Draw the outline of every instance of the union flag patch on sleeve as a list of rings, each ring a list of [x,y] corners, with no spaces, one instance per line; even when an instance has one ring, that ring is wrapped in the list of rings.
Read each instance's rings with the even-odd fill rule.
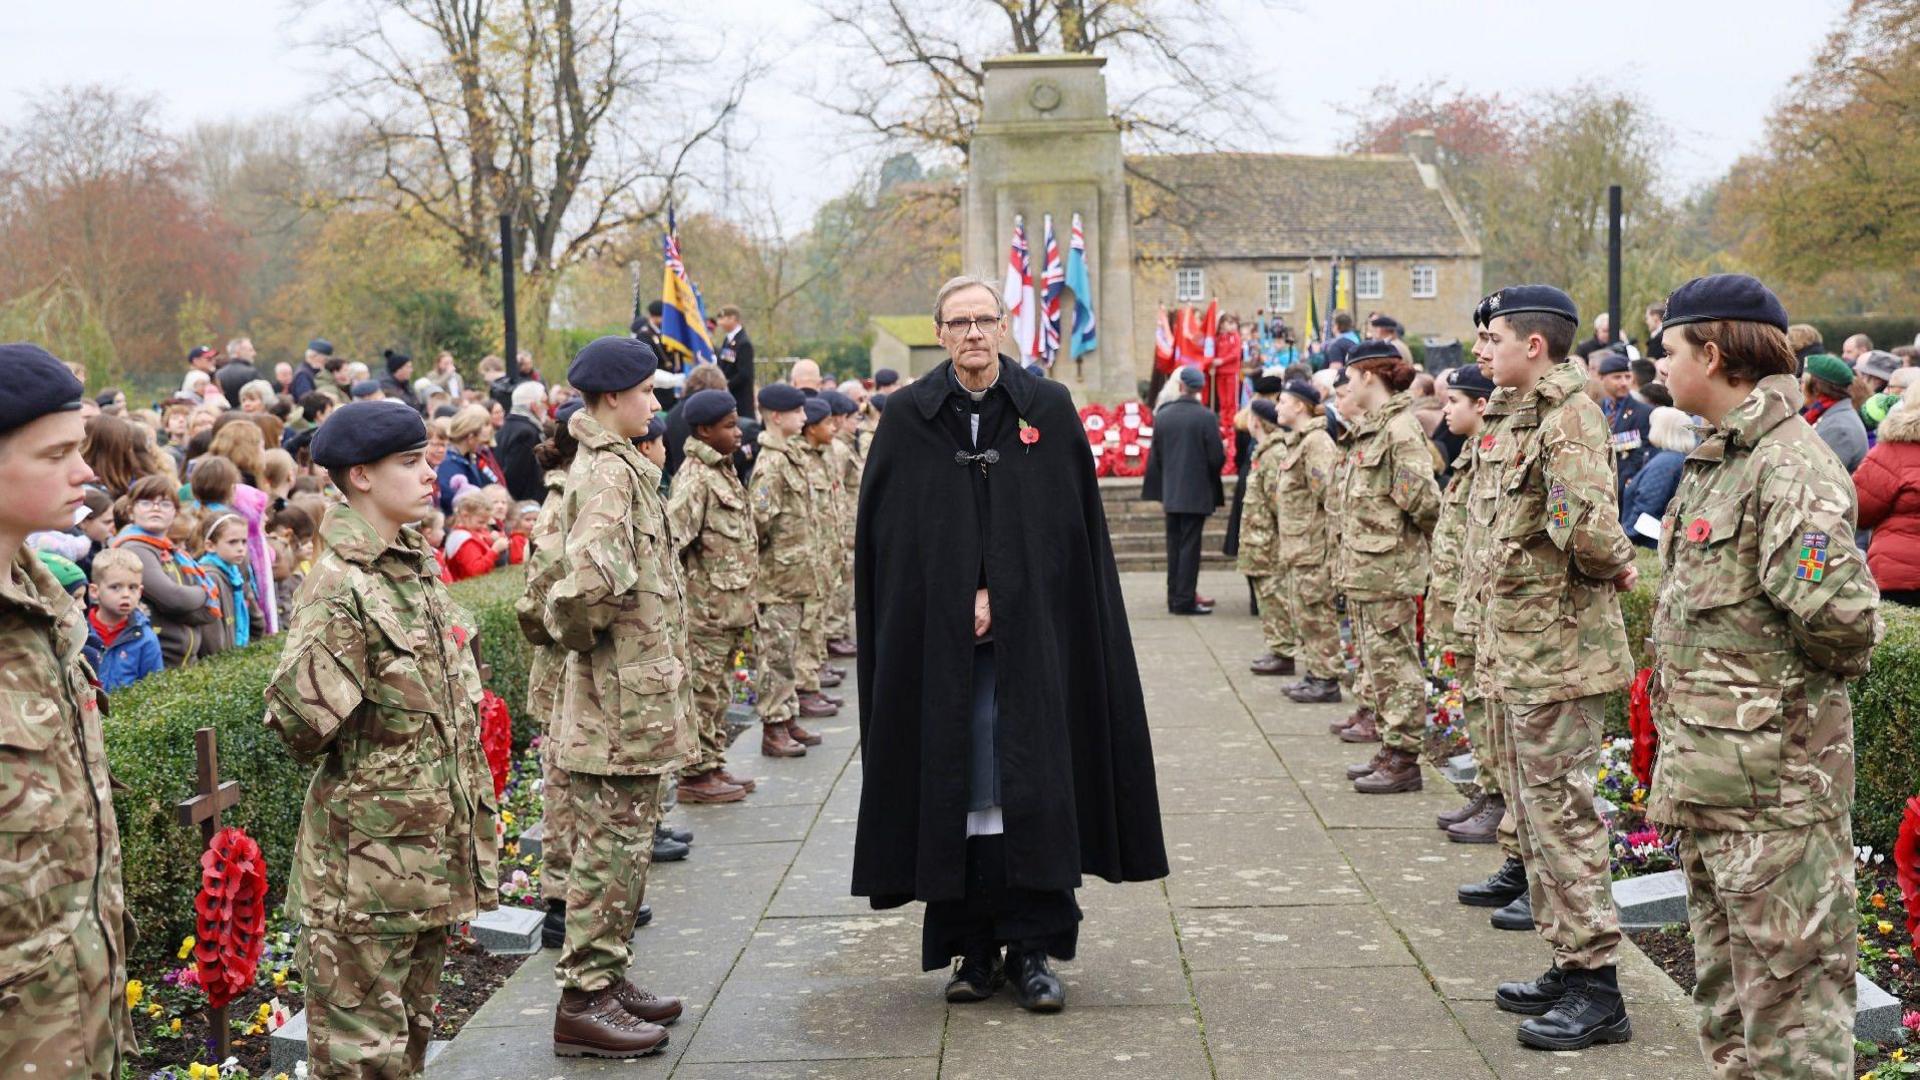
[[[1566,490],[1564,484],[1554,483],[1549,491],[1549,511],[1552,526],[1558,528],[1567,528],[1570,516],[1570,508]]]
[[[1810,532],[1803,534],[1795,570],[1795,579],[1815,583],[1822,581],[1828,558],[1829,535],[1823,532]]]

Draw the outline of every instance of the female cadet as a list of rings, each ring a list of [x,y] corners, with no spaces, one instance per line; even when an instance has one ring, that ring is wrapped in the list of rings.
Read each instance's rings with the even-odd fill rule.
[[[1439,495],[1427,438],[1409,409],[1415,371],[1388,342],[1366,342],[1349,353],[1351,433],[1336,487],[1341,547],[1333,566],[1336,586],[1345,593],[1362,673],[1356,687],[1377,716],[1382,747],[1368,763],[1348,767],[1348,775],[1360,793],[1383,794],[1421,789],[1419,751],[1424,728],[1426,679],[1417,641],[1417,598],[1425,592],[1429,570],[1428,538],[1439,514]],[[1364,716],[1340,734],[1344,742],[1370,742],[1376,734]]]
[[[1293,440],[1281,426],[1274,402],[1258,397],[1249,406],[1245,420],[1246,430],[1255,442],[1247,470],[1244,504],[1241,509],[1237,570],[1247,578],[1257,600],[1264,645],[1263,654],[1251,661],[1250,670],[1257,675],[1291,675],[1295,669],[1296,636],[1283,594],[1285,577],[1276,538],[1276,480],[1285,445]]]
[[[1275,476],[1276,552],[1286,580],[1281,590],[1299,645],[1297,662],[1304,678],[1282,689],[1289,698],[1298,702],[1336,703],[1342,700],[1337,676],[1344,666],[1327,556],[1331,531],[1328,509],[1339,451],[1328,433],[1318,391],[1306,380],[1288,381],[1274,403],[1280,424],[1289,432]]]

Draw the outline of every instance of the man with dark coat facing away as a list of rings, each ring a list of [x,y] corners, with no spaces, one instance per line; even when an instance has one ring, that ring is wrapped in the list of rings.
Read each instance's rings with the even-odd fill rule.
[[[1081,915],[1073,894],[1087,872],[1115,882],[1155,880],[1168,874],[1145,711],[1126,615],[1094,473],[1070,393],[995,352],[1005,329],[1005,306],[991,282],[964,276],[944,285],[933,304],[939,337],[953,358],[894,396],[879,423],[863,478],[856,534],[858,680],[864,779],[855,848],[851,891],[881,909],[924,900],[922,969],[935,970],[960,957],[945,992],[949,1002],[980,1002],[1008,981],[1023,1007],[1048,1013],[1064,1007],[1065,993],[1047,958],[1072,959]]]
[[[1168,609],[1179,615],[1211,615],[1213,601],[1196,595],[1203,532],[1207,518],[1225,501],[1221,473],[1226,457],[1217,414],[1200,400],[1206,378],[1197,368],[1184,367],[1179,371],[1180,397],[1159,408],[1154,417],[1154,436],[1143,480],[1142,500],[1162,502],[1166,520]]]

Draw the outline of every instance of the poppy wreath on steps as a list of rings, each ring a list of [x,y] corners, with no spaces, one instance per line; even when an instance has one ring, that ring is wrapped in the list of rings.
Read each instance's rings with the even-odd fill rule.
[[[511,717],[505,701],[490,689],[485,689],[479,709],[481,745],[491,773],[497,800],[502,796],[509,773],[512,751]]]
[[[1896,875],[1906,912],[1906,924],[1910,940],[1920,949],[1920,795],[1907,799],[1898,832],[1894,856]]]
[[[226,827],[217,832],[201,858],[202,884],[195,901],[196,935],[193,956],[199,981],[213,1007],[223,1007],[252,987],[264,944],[267,881],[265,860],[258,844],[239,827]]]
[[[1631,738],[1630,764],[1632,772],[1641,787],[1651,790],[1652,772],[1658,749],[1658,736],[1651,709],[1651,668],[1642,668],[1638,673],[1629,691],[1628,702],[1629,733]]]

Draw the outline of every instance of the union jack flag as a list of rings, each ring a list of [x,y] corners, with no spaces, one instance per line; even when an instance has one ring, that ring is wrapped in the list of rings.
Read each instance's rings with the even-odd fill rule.
[[[1055,235],[1051,215],[1045,213],[1043,220],[1045,259],[1042,292],[1042,335],[1040,357],[1043,363],[1050,367],[1059,353],[1061,342],[1061,300],[1065,286],[1065,269]]]

